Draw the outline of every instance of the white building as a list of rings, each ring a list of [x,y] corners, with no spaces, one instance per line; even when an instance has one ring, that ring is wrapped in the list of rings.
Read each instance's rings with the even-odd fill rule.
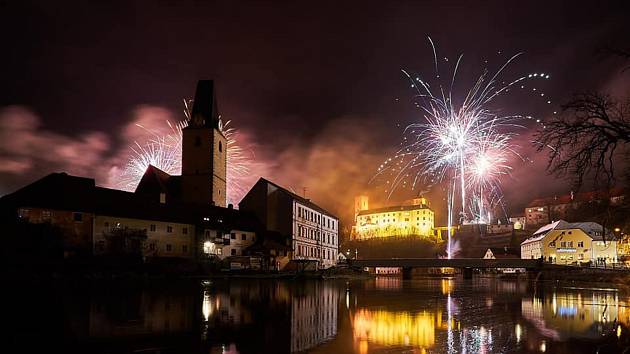
[[[320,267],[327,268],[336,264],[337,260],[339,236],[339,222],[337,217],[309,200],[299,196],[261,177],[239,204],[239,209],[243,211],[251,211],[261,220],[267,230],[278,232],[286,238],[286,244],[291,247],[290,260],[306,260],[317,261]]]

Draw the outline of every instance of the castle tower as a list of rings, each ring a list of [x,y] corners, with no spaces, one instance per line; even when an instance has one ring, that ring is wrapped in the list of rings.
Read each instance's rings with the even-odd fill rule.
[[[355,220],[356,223],[356,218],[360,211],[368,210],[369,209],[368,204],[368,196],[363,195],[355,196],[354,205],[355,214],[354,212]]]
[[[227,140],[221,131],[221,123],[218,116],[213,80],[200,80],[197,85],[191,117],[188,126],[183,129],[182,152],[182,197],[185,202],[197,204],[212,204],[223,207],[226,205]]]

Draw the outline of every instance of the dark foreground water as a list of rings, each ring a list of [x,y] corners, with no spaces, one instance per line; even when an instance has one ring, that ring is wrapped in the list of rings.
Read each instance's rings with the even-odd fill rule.
[[[404,281],[398,278],[379,278],[365,281],[306,281],[238,280],[186,281],[7,284],[3,292],[10,295],[4,303],[3,317],[6,339],[1,346],[17,348],[7,352],[35,352],[120,353],[283,353],[298,352],[331,353],[622,353],[630,344],[630,293],[612,288],[596,288],[588,285],[556,286],[552,284],[533,286],[534,283],[483,278],[467,281],[456,279],[419,279]]]

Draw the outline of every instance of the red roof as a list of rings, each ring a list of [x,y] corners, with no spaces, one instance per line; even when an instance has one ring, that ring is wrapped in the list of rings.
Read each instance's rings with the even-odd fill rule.
[[[602,199],[607,197],[611,197],[622,196],[624,191],[620,188],[614,188],[609,191],[592,191],[588,192],[574,193],[572,199],[571,194],[567,194],[558,196],[542,198],[538,198],[529,203],[526,207],[541,207],[549,205],[553,205],[568,204],[572,202],[581,202]]]

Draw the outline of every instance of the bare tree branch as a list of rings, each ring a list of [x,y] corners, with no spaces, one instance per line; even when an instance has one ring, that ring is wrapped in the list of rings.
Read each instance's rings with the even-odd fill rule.
[[[614,161],[618,152],[625,152],[624,146],[630,141],[630,102],[621,103],[616,101],[607,95],[591,92],[574,95],[572,100],[563,106],[563,114],[545,125],[544,129],[539,130],[536,135],[538,151],[548,151],[549,160],[547,167],[549,172],[558,176],[568,176],[572,178],[577,189],[584,183],[584,179],[592,176],[595,181],[604,181],[610,186],[614,180],[615,174]]]

